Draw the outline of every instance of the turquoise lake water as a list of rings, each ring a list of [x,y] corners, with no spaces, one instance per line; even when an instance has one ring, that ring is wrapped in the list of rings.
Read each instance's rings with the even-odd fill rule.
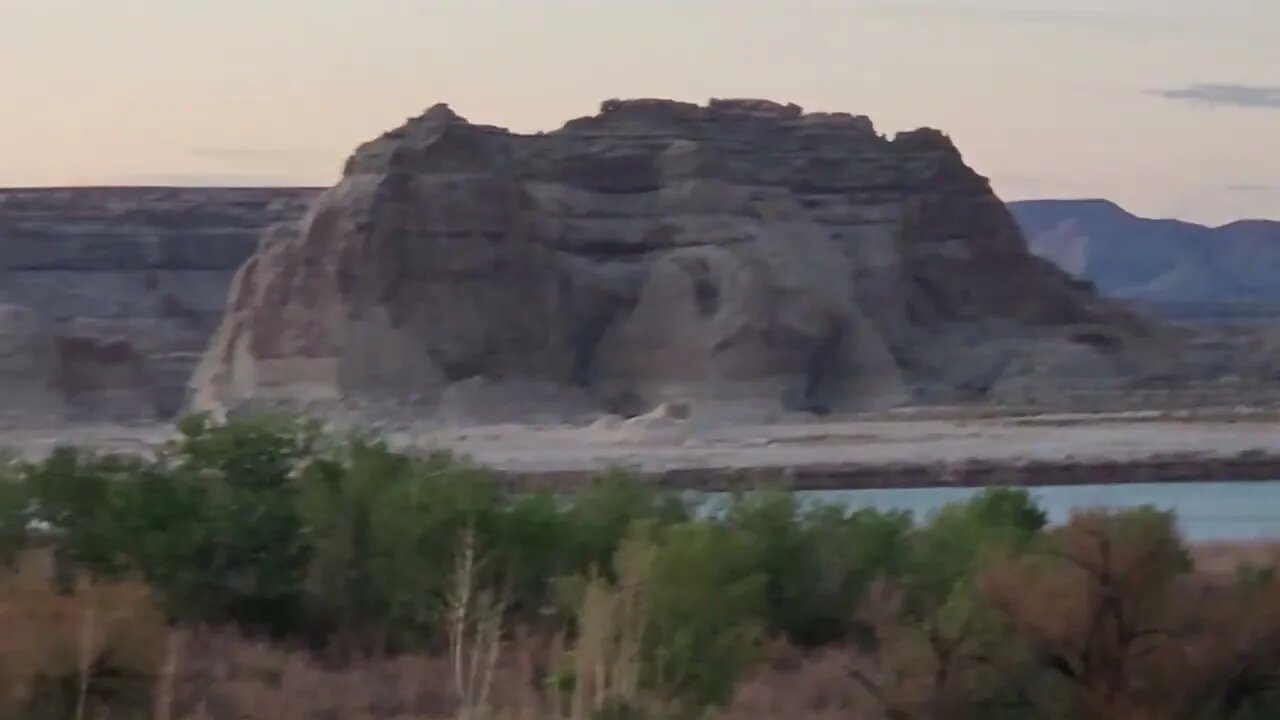
[[[1233,482],[1058,486],[1027,488],[1054,523],[1061,523],[1077,508],[1121,508],[1148,505],[1175,512],[1184,535],[1190,540],[1239,540],[1280,538],[1280,481],[1263,482]],[[925,488],[921,489],[884,489],[812,492],[805,495],[815,500],[845,504],[851,507],[909,510],[919,518],[925,517],[945,504],[969,498],[980,488]]]

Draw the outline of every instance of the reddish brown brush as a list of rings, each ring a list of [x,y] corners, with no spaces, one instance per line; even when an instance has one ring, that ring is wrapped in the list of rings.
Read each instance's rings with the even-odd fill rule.
[[[92,716],[108,706],[140,708],[150,706],[153,682],[161,662],[167,629],[146,585],[134,582],[98,583],[83,578],[61,592],[38,566],[25,566],[0,584],[0,702],[0,717],[37,709],[78,719]]]

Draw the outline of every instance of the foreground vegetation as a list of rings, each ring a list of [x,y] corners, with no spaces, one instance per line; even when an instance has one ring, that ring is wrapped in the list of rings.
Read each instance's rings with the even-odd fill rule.
[[[0,493],[0,718],[489,718],[742,718],[1244,720],[1280,717],[1280,581],[1267,566],[1243,566],[1230,574],[1197,572],[1170,516],[1149,509],[1080,513],[1054,528],[1023,491],[994,489],[921,520],[899,513],[806,504],[786,493],[752,492],[711,511],[683,497],[653,491],[616,474],[575,495],[504,492],[486,472],[447,455],[406,456],[368,438],[330,438],[305,423],[272,419],[222,425],[196,417],[183,422],[180,439],[151,457],[98,455],[65,448],[36,463],[2,462]]]

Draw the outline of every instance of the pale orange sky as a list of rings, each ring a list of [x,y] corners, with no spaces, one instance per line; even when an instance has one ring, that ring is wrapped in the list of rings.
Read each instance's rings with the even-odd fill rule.
[[[883,133],[929,124],[949,131],[973,166],[991,178],[1002,197],[1103,196],[1143,214],[1217,223],[1240,217],[1280,217],[1280,0],[349,0],[0,0],[0,186],[82,184],[330,184],[353,146],[441,100],[475,121],[526,131],[551,129],[613,97],[657,96],[699,101],[714,97],[760,97],[870,115]]]

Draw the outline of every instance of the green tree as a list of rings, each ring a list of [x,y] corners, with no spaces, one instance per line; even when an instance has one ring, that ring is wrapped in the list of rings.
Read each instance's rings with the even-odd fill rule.
[[[905,542],[911,523],[906,513],[884,513],[866,508],[850,514],[841,507],[819,504],[806,509],[794,493],[775,492],[740,496],[733,501],[725,516],[725,524],[753,540],[758,571],[765,577],[770,629],[783,633],[802,645],[814,646],[839,640],[852,629],[852,611],[870,582],[880,575],[895,575],[906,552]]]
[[[26,544],[29,519],[30,497],[26,484],[21,481],[20,469],[14,458],[0,451],[0,568],[8,566],[12,563],[16,554]]]
[[[996,720],[1023,718],[1029,703],[1020,693],[1022,686],[1008,678],[1021,676],[1025,668],[1022,658],[1010,650],[1006,627],[977,586],[984,568],[997,559],[1021,553],[1041,539],[1046,518],[1024,490],[988,489],[968,501],[945,506],[910,534],[900,576],[889,576],[866,595],[859,613],[864,645],[873,660],[874,671],[856,675],[890,716]]]
[[[617,551],[636,523],[651,520],[662,526],[687,521],[690,516],[689,509],[673,494],[656,490],[621,469],[603,473],[592,486],[569,496],[565,521],[568,527],[566,554],[574,569],[598,568],[607,574],[611,572]]]
[[[950,504],[942,508],[914,533],[912,550],[907,570],[914,598],[926,609],[942,604],[958,589],[966,591],[982,564],[996,556],[1022,549],[1039,535],[1047,523],[1047,516],[1033,501],[1025,490],[990,488],[965,502]]]
[[[590,487],[557,496],[549,492],[513,493],[506,498],[493,536],[487,539],[496,563],[500,563],[512,587],[512,608],[527,620],[557,606],[555,579],[564,577],[600,575],[606,580],[616,580],[617,552],[638,525],[661,527],[687,521],[690,516],[689,510],[677,496],[646,485],[623,471],[611,471],[601,475]]]
[[[128,551],[132,544],[125,528],[121,527],[120,489],[148,472],[148,463],[143,459],[120,455],[96,455],[68,447],[58,447],[42,461],[22,467],[23,480],[30,504],[31,520],[48,525],[59,536],[58,553],[61,558],[98,574],[115,574],[127,569]]]
[[[750,538],[719,525],[705,522],[688,522],[663,529],[652,566],[647,597],[649,605],[645,639],[646,677],[650,686],[670,695],[696,703],[718,703],[726,700],[740,674],[754,662],[765,627],[765,577],[757,571],[756,550]]]
[[[220,425],[195,416],[179,424],[180,437],[153,458],[109,454],[97,455],[60,447],[46,459],[23,468],[34,519],[49,524],[59,535],[59,552],[70,563],[101,576],[138,572],[158,589],[169,611],[181,619],[236,621],[254,629],[284,632],[294,628],[301,580],[310,555],[297,509],[296,480],[301,468],[316,455],[320,436],[314,426],[285,420],[266,419]]]
[[[354,438],[349,444],[332,454],[310,463],[300,477],[299,509],[311,549],[311,555],[304,587],[304,603],[312,630],[321,633],[335,632],[346,642],[357,643],[380,642],[382,633],[377,627],[385,622],[389,609],[389,599],[373,576],[379,548],[374,518],[384,493],[390,492],[395,485],[409,481],[413,471],[411,458],[390,451],[385,445]]]
[[[1172,516],[1146,508],[1117,512],[1077,512],[1066,526],[1053,531],[1043,549],[992,565],[983,578],[983,590],[1061,694],[1048,696],[1042,706],[1062,707],[1070,718],[1127,717],[1187,717],[1188,700],[1197,681],[1187,652],[1193,599],[1180,592],[1179,583],[1192,568]]]
[[[177,503],[203,503],[203,512],[192,506],[200,523],[189,535],[192,559],[209,560],[205,570],[213,582],[206,585],[209,609],[222,608],[228,618],[255,628],[281,633],[292,628],[298,618],[300,593],[311,551],[298,508],[298,478],[319,453],[324,439],[317,424],[294,419],[267,417],[217,425],[204,416],[193,416],[179,423],[180,437],[159,460],[175,487],[172,492]],[[145,494],[132,497],[135,504],[147,503]],[[184,521],[175,511],[175,524]]]
[[[474,531],[475,540],[486,553],[477,561],[476,582],[481,587],[493,588],[507,584],[507,579],[498,577],[502,565],[493,558],[492,538],[500,518],[502,496],[486,471],[463,463],[443,452],[423,459],[414,459],[389,478],[372,474],[367,481],[379,484],[368,505],[368,581],[386,608],[385,624],[400,641],[414,644],[439,639],[459,537]]]

